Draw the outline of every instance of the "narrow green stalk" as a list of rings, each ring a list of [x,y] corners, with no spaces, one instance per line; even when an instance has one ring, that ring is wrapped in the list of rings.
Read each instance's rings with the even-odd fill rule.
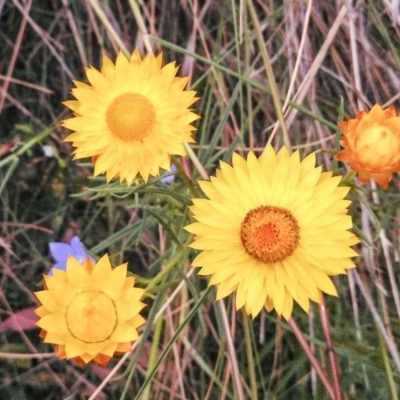
[[[250,13],[254,26],[254,28],[258,43],[260,52],[264,63],[271,92],[271,94],[275,108],[276,114],[282,130],[284,142],[288,150],[291,151],[291,145],[288,131],[287,130],[283,114],[282,109],[279,93],[271,64],[270,58],[266,48],[265,42],[262,35],[259,21],[252,0],[248,0],[247,2]]]
[[[172,259],[165,267],[165,268],[152,279],[151,279],[149,283],[146,287],[145,289],[148,290],[152,289],[154,287],[163,280],[166,275],[173,270],[181,259],[185,257],[190,250],[190,249],[187,248],[189,241],[188,242],[184,244],[182,249],[179,251],[177,253]]]
[[[181,333],[184,328],[196,314],[203,303],[211,291],[212,286],[208,286],[207,288],[188,314],[183,322],[179,325],[174,334],[168,342],[165,347],[163,351],[159,356],[152,369],[149,374],[146,378],[142,386],[139,390],[134,400],[140,400],[143,393],[150,380],[154,377],[159,367],[171,349],[173,344]]]
[[[242,386],[240,373],[237,358],[228,320],[226,309],[223,300],[217,300],[217,305],[219,309],[226,340],[228,353],[230,360],[232,368],[232,378],[233,384],[235,391],[235,398],[239,400],[243,400],[245,399]]]
[[[19,161],[18,157],[14,157],[11,159],[11,163],[6,172],[5,175],[0,183],[0,196],[6,184],[11,177],[13,173],[19,162]]]
[[[149,35],[143,18],[138,4],[136,0],[128,0],[133,14],[137,24],[140,32],[141,32],[144,45],[146,49],[149,54],[153,55],[153,52],[149,38]]]
[[[198,350],[195,345],[193,345],[184,335],[181,339],[185,347],[190,353],[190,355],[193,359],[200,367],[209,378],[210,376],[210,382],[209,387],[214,383],[218,386],[221,392],[222,393],[226,388],[223,383],[218,377],[217,368],[218,370],[218,365],[221,360],[224,356],[224,346],[221,346],[218,354],[216,358],[215,367],[214,371],[211,369]],[[233,400],[233,394],[227,391],[226,396],[227,398],[231,398]]]
[[[7,157],[0,161],[0,168],[10,163],[13,164],[18,157],[26,152],[32,147],[40,142],[40,141],[48,136],[54,131],[54,127],[50,125],[50,127],[46,129],[36,136],[28,141],[17,150]]]
[[[184,143],[184,146],[187,153],[189,157],[192,161],[194,165],[203,179],[207,180],[210,178],[209,177],[206,171],[199,160],[196,155],[193,151],[188,143]]]
[[[249,328],[249,324],[248,317],[244,310],[242,310],[242,319],[243,327],[245,338],[246,352],[248,364],[248,368],[251,388],[252,399],[257,399],[257,384],[256,380],[255,371],[254,361],[252,349],[252,339]]]
[[[114,29],[103,10],[101,8],[96,0],[88,0],[92,8],[102,23],[108,33],[113,40],[114,40],[118,47],[127,57],[130,56],[130,52],[126,47],[123,42],[120,38],[118,34]]]
[[[150,354],[148,360],[147,369],[145,378],[148,378],[155,364],[157,356],[159,346],[159,342],[160,342],[164,318],[161,316],[155,323],[154,331],[152,339],[152,344]],[[149,380],[149,383],[145,389],[144,393],[142,398],[145,400],[149,399],[151,400],[150,394],[151,384],[151,380]]]
[[[393,377],[393,372],[391,368],[390,361],[384,341],[381,334],[378,331],[378,335],[380,346],[382,353],[384,363],[387,376],[392,399],[394,400],[398,400],[397,387]]]
[[[238,84],[239,86],[239,96],[240,118],[240,131],[243,139],[244,123],[245,118],[244,115],[244,103],[243,88],[243,84],[242,67],[241,62],[237,62],[237,68],[239,80]],[[236,12],[237,2],[233,0],[231,0],[232,17],[234,29],[236,58],[239,60],[241,59],[241,51],[240,47],[241,41]]]

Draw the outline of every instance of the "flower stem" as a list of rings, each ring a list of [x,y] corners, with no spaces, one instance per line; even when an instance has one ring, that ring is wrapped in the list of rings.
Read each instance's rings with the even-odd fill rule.
[[[187,247],[189,240],[188,242],[183,245],[183,246],[168,263],[154,278],[152,278],[146,287],[146,291],[150,290],[155,287],[163,280],[166,275],[172,271],[181,260],[181,259],[185,257],[190,250]]]
[[[396,383],[393,377],[393,372],[391,366],[390,358],[388,357],[388,353],[386,348],[385,343],[379,331],[378,332],[379,341],[382,353],[383,360],[385,367],[386,372],[392,400],[398,400],[399,398],[397,392],[397,388]]]
[[[120,50],[128,57],[130,57],[130,53],[123,42],[111,23],[110,22],[107,16],[102,9],[97,0],[89,0],[90,5],[101,22],[108,33],[110,37],[117,45]]]
[[[202,179],[207,180],[209,179],[209,177],[206,171],[188,143],[184,143],[184,146],[189,158],[190,158],[200,175],[201,175]]]
[[[217,304],[219,308],[220,314],[222,320],[222,324],[224,329],[227,346],[227,353],[228,353],[232,368],[232,376],[233,384],[235,391],[235,399],[239,400],[243,400],[245,399],[241,382],[241,377],[239,369],[233,340],[228,320],[227,313],[223,300],[218,300]]]
[[[253,22],[254,28],[255,33],[259,47],[260,54],[263,61],[266,72],[269,85],[275,109],[276,114],[282,131],[284,143],[290,153],[291,153],[291,144],[289,135],[282,110],[282,106],[274,74],[272,67],[271,62],[263,36],[260,23],[258,19],[256,11],[252,0],[248,0],[247,5],[248,5],[249,13]]]
[[[162,335],[162,331],[164,320],[162,316],[155,322],[154,332],[152,340],[152,344],[150,352],[150,355],[148,359],[147,369],[145,378],[147,378],[150,374],[155,364],[157,357],[160,341]],[[142,396],[143,400],[146,400],[150,398],[151,380],[146,387]]]
[[[330,367],[332,380],[333,382],[333,387],[335,396],[335,400],[341,400],[341,393],[338,372],[336,355],[330,333],[329,321],[328,312],[326,308],[324,300],[321,301],[323,302],[319,304],[319,308],[321,320],[322,327],[325,339]]]
[[[242,309],[242,320],[245,339],[246,351],[250,381],[251,393],[253,399],[257,399],[257,383],[255,373],[255,368],[253,355],[252,342],[251,333],[250,333],[248,317],[245,311]]]
[[[51,134],[54,130],[54,126],[50,126],[42,131],[42,132],[25,143],[14,152],[11,153],[11,154],[0,161],[0,168],[10,163],[13,164],[18,160],[18,157],[26,152],[32,147]]]
[[[335,393],[332,386],[327,377],[323,369],[316,358],[295,321],[292,316],[288,321],[289,325],[308,358],[312,366],[315,370],[331,399],[335,400]]]

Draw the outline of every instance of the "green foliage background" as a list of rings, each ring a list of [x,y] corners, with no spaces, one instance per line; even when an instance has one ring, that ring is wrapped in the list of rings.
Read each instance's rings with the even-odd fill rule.
[[[158,0],[0,0],[0,320],[37,305],[31,292],[42,288],[42,275],[53,265],[47,249],[49,241],[66,241],[78,234],[93,256],[109,253],[115,265],[128,261],[130,272],[141,277],[139,285],[150,288],[145,312],[147,321],[136,349],[120,364],[116,358],[108,367],[91,366],[79,367],[72,362],[56,360],[51,346],[42,343],[36,328],[0,332],[0,399],[238,399],[234,385],[241,385],[245,399],[322,399],[328,397],[286,322],[264,312],[253,321],[232,306],[232,298],[225,300],[226,313],[215,301],[215,289],[207,289],[207,280],[196,275],[189,266],[194,254],[184,246],[190,239],[182,228],[189,220],[188,207],[192,193],[200,192],[195,180],[201,178],[191,160],[174,160],[179,167],[175,181],[167,186],[156,178],[127,187],[116,182],[106,185],[103,177],[93,179],[91,163],[72,161],[70,144],[62,142],[67,133],[59,123],[70,114],[61,102],[71,98],[72,79],[85,81],[84,66],[100,67],[103,52],[113,59],[119,50],[163,51],[165,62],[177,60],[181,76],[190,75],[190,85],[202,98],[194,107],[202,118],[196,122],[197,130],[192,148],[207,173],[213,173],[220,159],[229,161],[233,150],[243,154],[252,148],[258,155],[269,140],[277,149],[288,141],[304,155],[319,150],[318,160],[325,168],[345,175],[347,166],[337,166],[330,151],[337,146],[337,119],[354,117],[358,109],[368,109],[376,103],[396,106],[400,87],[400,14],[396,1],[370,0],[356,1]],[[365,241],[358,248],[357,271],[335,279],[340,298],[326,298],[331,330],[338,359],[341,390],[345,399],[397,399],[400,381],[399,326],[399,180],[396,173],[387,191],[377,189],[374,183],[350,191],[355,230]],[[294,317],[324,368],[330,370],[317,307],[313,305],[309,316],[295,306]],[[224,316],[228,317],[236,358],[229,351]],[[287,132],[276,123],[284,119]],[[253,4],[257,19],[250,13]]]

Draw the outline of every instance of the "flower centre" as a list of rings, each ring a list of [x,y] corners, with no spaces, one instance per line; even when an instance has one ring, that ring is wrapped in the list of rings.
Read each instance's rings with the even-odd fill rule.
[[[392,137],[394,136],[392,131],[387,127],[383,125],[377,124],[373,124],[373,125],[361,131],[359,135],[356,139],[356,147],[373,147],[377,145],[381,142],[385,142],[385,144],[390,144]]]
[[[106,114],[106,122],[112,134],[117,138],[125,142],[138,141],[146,137],[151,131],[155,124],[156,113],[153,104],[145,97],[136,93],[127,93],[116,97],[108,107]]]
[[[293,253],[299,242],[299,227],[297,221],[293,216],[291,212],[282,207],[270,206],[261,206],[249,211],[242,222],[240,235],[242,243],[247,253],[259,261],[265,263],[273,263],[282,261]]]
[[[91,343],[101,342],[110,337],[117,323],[117,317],[114,302],[106,295],[97,291],[87,291],[78,294],[74,297],[68,306],[66,314],[67,324],[71,334],[76,338],[84,342]]]
[[[366,171],[373,172],[381,171],[382,172],[386,169],[391,169],[396,165],[399,159],[400,142],[398,136],[398,134],[388,127],[382,124],[373,124],[373,125],[361,131],[355,140],[356,159],[363,164],[363,167]]]

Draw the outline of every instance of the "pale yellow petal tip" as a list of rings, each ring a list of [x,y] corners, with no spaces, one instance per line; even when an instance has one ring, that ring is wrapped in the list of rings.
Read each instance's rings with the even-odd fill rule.
[[[191,124],[201,117],[193,112],[191,106],[197,99],[194,91],[185,89],[178,82],[176,74],[177,70],[173,63],[162,66],[162,55],[154,56],[148,55],[142,59],[138,50],[134,49],[129,61],[122,52],[118,53],[115,64],[104,54],[102,70],[95,73],[90,73],[90,85],[77,82],[77,88],[73,90],[76,104],[66,103],[80,114],[63,121],[62,125],[76,133],[79,131],[79,139],[73,140],[74,134],[69,135],[64,141],[72,141],[75,148],[74,159],[97,157],[101,158],[101,167],[95,170],[94,176],[106,173],[107,183],[115,178],[130,185],[134,182],[137,175],[147,182],[150,176],[158,176],[160,168],[165,164],[165,158],[174,155],[180,156],[185,155],[184,143],[194,143],[193,134],[195,127]]]
[[[81,264],[71,256],[67,258],[66,272],[58,271],[68,276],[68,280],[58,281],[56,276],[52,277],[45,276],[45,290],[35,293],[41,303],[35,312],[40,318],[37,325],[45,330],[41,335],[47,343],[52,343],[56,345],[56,351],[60,359],[65,358],[73,358],[79,363],[85,364],[92,361],[102,365],[107,364],[115,349],[124,347],[117,340],[113,340],[113,331],[123,332],[123,343],[137,341],[139,336],[136,328],[143,324],[145,320],[140,316],[139,312],[145,305],[139,300],[145,290],[133,288],[134,279],[126,276],[127,270],[127,263],[122,264],[112,270],[109,258],[106,253],[96,264],[89,257]],[[136,327],[131,329],[126,323],[128,319]],[[112,279],[108,279],[110,271],[114,272]],[[61,286],[63,290],[63,295],[59,295]],[[113,298],[109,297],[108,293],[113,293]],[[55,276],[58,270],[54,270]]]

